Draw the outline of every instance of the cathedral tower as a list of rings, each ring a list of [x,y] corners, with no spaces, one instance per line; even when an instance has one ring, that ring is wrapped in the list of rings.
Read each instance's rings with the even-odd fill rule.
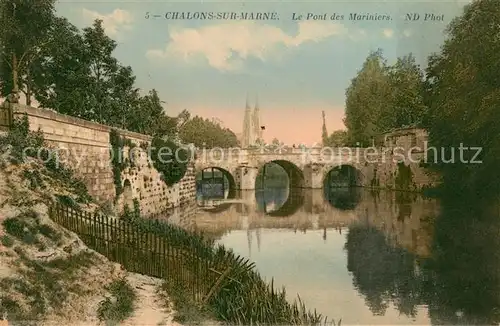
[[[251,109],[249,104],[248,95],[247,95],[245,111],[244,115],[243,128],[241,143],[242,148],[246,148],[253,144],[254,135],[254,131],[252,117],[253,119]]]
[[[256,95],[256,100],[254,109],[253,113],[253,117],[252,121],[254,130],[254,136],[255,138],[254,143],[257,143],[259,139],[260,141],[262,138],[262,133],[260,121],[260,110],[258,102],[258,98]]]
[[[241,140],[241,146],[244,148],[248,148],[249,146],[253,146],[258,145],[258,140],[262,138],[262,130],[260,118],[260,110],[257,99],[253,110],[251,109],[247,95],[244,117],[243,126],[243,130]]]

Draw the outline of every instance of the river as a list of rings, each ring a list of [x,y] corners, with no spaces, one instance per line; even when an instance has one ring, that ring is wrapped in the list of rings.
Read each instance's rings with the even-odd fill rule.
[[[266,280],[273,278],[276,286],[285,286],[290,300],[296,299],[298,293],[308,307],[345,324],[489,324],[500,322],[500,222],[497,205],[493,210],[477,210],[463,203],[443,204],[416,194],[386,191],[372,192],[359,188],[320,190],[290,190],[285,188],[254,191],[241,191],[236,196],[245,203],[225,204],[211,211],[202,210],[197,214],[172,219],[188,227],[201,229],[221,243],[255,262],[258,270]]]

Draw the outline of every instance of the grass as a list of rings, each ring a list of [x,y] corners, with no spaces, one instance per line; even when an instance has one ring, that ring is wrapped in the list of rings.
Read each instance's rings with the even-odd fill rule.
[[[13,238],[8,235],[3,235],[0,237],[0,241],[2,245],[9,248],[13,246],[15,242]]]
[[[175,310],[174,321],[185,325],[200,325],[204,322],[211,320],[216,320],[216,317],[211,309],[209,305],[203,305],[195,301],[190,294],[186,291],[186,287],[180,286],[174,283],[167,281],[165,281],[158,290],[160,295],[167,304],[168,300],[172,300],[174,304],[173,307]]]
[[[287,301],[285,289],[276,290],[273,283],[266,283],[249,260],[235,254],[232,250],[216,244],[202,235],[193,233],[174,225],[163,222],[136,217],[128,220],[131,225],[145,233],[152,233],[158,236],[166,238],[168,245],[182,254],[176,255],[177,261],[173,262],[178,268],[168,267],[176,271],[180,269],[181,273],[170,273],[169,280],[165,286],[176,304],[181,319],[190,314],[198,315],[208,313],[218,320],[235,324],[322,324],[328,320],[316,311],[308,311],[300,298],[291,304]],[[194,305],[186,298],[201,290],[205,296],[211,291],[211,296],[201,305]],[[216,282],[223,272],[229,270],[227,275],[221,279],[221,283],[216,286]],[[198,304],[201,298],[197,298]]]
[[[77,280],[78,272],[87,267],[89,267],[93,264],[94,254],[89,252],[81,252],[66,259],[56,259],[49,262],[40,262],[29,259],[22,248],[16,246],[15,250],[19,256],[19,262],[26,268],[22,268],[19,277],[8,277],[0,280],[0,315],[7,314],[9,320],[13,321],[18,320],[30,321],[22,324],[25,325],[38,325],[50,308],[57,311],[62,305],[72,292],[79,295],[83,294],[79,287]],[[26,300],[26,307],[22,305],[13,297],[8,294],[14,292],[21,294]]]
[[[37,245],[39,250],[44,250],[46,246],[42,238],[43,237],[55,243],[59,242],[62,238],[62,234],[49,225],[41,222],[37,213],[31,210],[28,210],[15,217],[6,219],[2,223],[5,231],[8,235],[12,246],[16,239],[27,245]],[[8,239],[6,243],[10,243]],[[9,245],[5,244],[3,245],[7,246]]]
[[[97,227],[84,231],[78,225],[86,223],[68,223],[63,215],[54,217],[77,234],[82,233],[82,238],[91,247],[112,259],[122,263],[129,271],[157,277],[159,272],[167,281],[163,288],[174,300],[179,319],[190,323],[213,315],[213,319],[231,324],[268,324],[317,325],[325,323],[327,319],[316,312],[307,310],[300,298],[291,303],[287,301],[286,290],[275,290],[273,282],[267,284],[255,269],[255,265],[247,259],[237,255],[233,251],[206,238],[201,234],[194,233],[177,226],[158,220],[146,219],[136,216],[121,219],[115,223],[116,229],[112,230],[107,217],[97,217]],[[108,299],[101,311],[114,311],[102,315],[115,321],[124,309],[113,308],[120,302]],[[80,218],[84,222],[87,217],[83,213],[73,212],[73,219]],[[108,241],[103,241],[104,234],[111,232],[112,236]],[[65,215],[66,209],[56,210]],[[108,230],[103,230],[106,223]]]
[[[121,280],[116,280],[111,283],[108,289],[112,296],[111,298],[107,298],[100,303],[98,310],[98,316],[101,321],[105,321],[107,325],[116,325],[130,317],[134,311],[134,303],[136,299],[136,295],[135,291],[125,279],[119,279]]]

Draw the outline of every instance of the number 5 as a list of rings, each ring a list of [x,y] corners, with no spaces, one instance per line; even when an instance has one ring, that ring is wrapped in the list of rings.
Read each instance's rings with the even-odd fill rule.
[[[149,12],[146,12],[145,19],[149,19]]]

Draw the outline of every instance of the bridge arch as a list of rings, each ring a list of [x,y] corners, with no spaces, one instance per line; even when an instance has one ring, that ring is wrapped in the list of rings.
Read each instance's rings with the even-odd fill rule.
[[[287,160],[277,160],[273,160],[266,162],[259,167],[259,172],[267,166],[272,163],[273,163],[279,166],[284,170],[288,177],[288,188],[304,188],[304,174],[302,170],[294,163]],[[254,181],[257,182],[257,180]]]
[[[204,180],[210,180],[211,176],[215,182],[223,182],[223,195],[224,199],[231,199],[236,198],[237,191],[235,179],[232,173],[226,169],[216,166],[210,166],[202,169],[198,172],[196,176],[197,192],[197,199],[201,192],[202,194],[202,189]],[[226,203],[210,209],[206,209],[207,212],[214,213],[220,213],[229,209],[233,205],[230,203]],[[219,172],[222,176],[222,180],[220,180],[220,176],[213,178],[215,171]],[[204,177],[209,173],[208,179]],[[226,189],[227,191],[227,197],[226,194]],[[200,196],[203,198],[203,195]]]
[[[354,166],[349,164],[343,164],[341,165],[335,166],[329,169],[325,175],[323,181],[323,187],[325,200],[332,206],[341,210],[354,210],[362,200],[360,187],[363,185],[363,175],[361,171]]]
[[[364,177],[361,171],[353,165],[349,164],[342,164],[340,165],[334,166],[328,169],[324,175],[323,180],[323,188],[332,188],[355,187],[359,187],[363,185],[363,179]]]

